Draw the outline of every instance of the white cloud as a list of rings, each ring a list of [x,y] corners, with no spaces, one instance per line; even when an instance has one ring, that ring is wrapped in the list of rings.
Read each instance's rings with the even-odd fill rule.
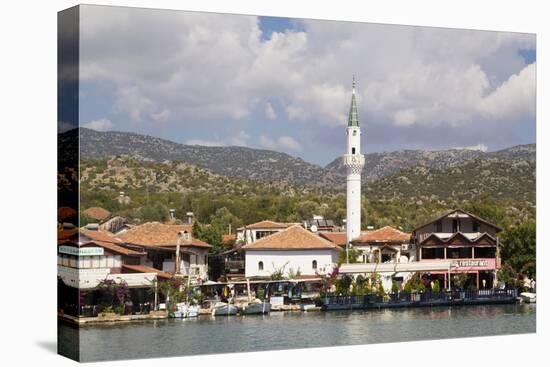
[[[246,119],[256,112],[269,119],[286,117],[289,121],[314,124],[331,128],[345,125],[349,107],[351,75],[356,74],[358,79],[357,96],[361,124],[378,124],[383,126],[441,128],[484,123],[488,120],[514,124],[534,116],[535,65],[526,66],[518,50],[535,48],[535,36],[527,34],[384,25],[378,24],[300,20],[304,32],[289,31],[273,34],[269,40],[262,40],[257,17],[145,9],[85,6],[81,24],[81,76],[84,81],[107,81],[114,89],[114,110],[127,114],[135,123],[203,121],[214,119],[230,122]],[[297,146],[264,137],[262,146]],[[247,138],[212,140],[218,144],[247,143]],[[266,100],[276,100],[281,107],[278,116],[270,103],[261,104]]]
[[[258,142],[260,146],[266,149],[273,150],[285,150],[300,151],[302,148],[301,144],[296,141],[295,139],[289,136],[282,136],[274,140],[267,136],[261,135],[259,138]]]
[[[488,150],[488,146],[484,144],[479,144],[475,145],[462,147],[454,147],[451,149],[464,150],[470,150],[486,152]]]
[[[481,112],[491,117],[502,118],[516,118],[522,116],[535,116],[536,88],[536,63],[528,65],[518,73],[511,76],[494,91],[480,101],[480,108]]]
[[[403,109],[405,110],[400,110],[395,113],[394,116],[394,120],[397,125],[402,126],[408,126],[414,124],[417,120],[414,110],[410,109]]]
[[[293,138],[289,136],[281,136],[278,140],[279,145],[283,148],[296,151],[301,150],[301,145]]]
[[[94,120],[87,123],[83,124],[84,127],[98,131],[107,131],[112,129],[113,128],[113,124],[112,123],[109,119],[102,118],[100,119]]]
[[[213,140],[203,139],[192,139],[185,141],[185,144],[191,145],[214,146],[248,146],[249,135],[244,131],[240,131],[234,135],[228,137],[224,139],[217,139]]]
[[[277,118],[277,114],[275,112],[271,104],[268,102],[265,107],[265,113],[266,117],[270,120],[274,120]]]

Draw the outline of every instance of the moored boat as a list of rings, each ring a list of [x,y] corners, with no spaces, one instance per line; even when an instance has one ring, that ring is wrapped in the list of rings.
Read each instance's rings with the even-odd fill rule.
[[[238,308],[234,305],[226,303],[221,302],[217,302],[212,309],[212,316],[223,316],[236,315],[238,310]]]
[[[260,302],[251,302],[242,306],[242,308],[240,312],[244,315],[257,314],[266,314],[270,312],[271,310],[271,305],[270,303]]]
[[[519,296],[523,302],[528,303],[536,303],[536,293],[526,292],[522,292]]]
[[[175,318],[187,318],[196,317],[199,315],[200,309],[198,305],[189,305],[185,303],[178,303],[177,306],[176,310],[173,314]]]

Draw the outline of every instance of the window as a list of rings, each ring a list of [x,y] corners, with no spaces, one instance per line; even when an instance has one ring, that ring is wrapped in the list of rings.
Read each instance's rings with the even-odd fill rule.
[[[457,219],[453,219],[452,226],[453,233],[455,233],[459,231],[459,221]]]
[[[434,225],[434,232],[439,233],[443,232],[442,231],[442,223],[440,219],[439,221],[435,222]]]
[[[352,154],[355,154],[355,147],[352,147]]]
[[[270,235],[274,233],[275,232],[269,231],[256,231],[256,240],[257,240]]]
[[[476,221],[473,221],[472,226],[473,232],[479,232],[480,230],[480,223]]]
[[[421,256],[422,260],[431,259],[443,259],[444,257],[444,249],[442,248],[422,248],[421,251]]]
[[[352,132],[353,136],[355,136],[357,135],[357,130],[353,130],[353,134]]]
[[[312,262],[312,269],[317,269],[317,262],[318,261],[314,260]]]
[[[258,269],[259,271],[263,271],[264,269],[264,265],[262,261],[261,260],[258,264]]]
[[[494,247],[475,247],[474,250],[474,258],[495,258],[496,256],[496,248]]]

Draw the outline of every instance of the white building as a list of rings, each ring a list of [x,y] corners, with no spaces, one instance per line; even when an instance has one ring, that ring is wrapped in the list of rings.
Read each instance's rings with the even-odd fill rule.
[[[298,272],[303,276],[313,276],[330,272],[334,266],[341,248],[333,243],[305,229],[300,225],[294,225],[284,230],[243,246],[245,253],[245,277],[269,277],[274,273],[281,270],[286,277],[291,272]]]
[[[237,242],[247,244],[252,243],[260,239],[270,235],[284,230],[297,223],[282,223],[276,222],[269,220],[264,220],[259,222],[251,224],[238,228],[237,229]]]
[[[160,277],[168,277],[167,273],[142,265],[145,257],[145,252],[133,250],[123,247],[121,241],[104,232],[74,229],[70,231],[58,231],[58,276],[67,286],[82,289],[91,289],[97,286],[103,280],[113,280],[118,283],[125,282],[129,287],[138,288],[149,288],[152,281]]]
[[[346,169],[347,175],[347,186],[346,207],[347,211],[346,218],[346,230],[348,243],[360,235],[361,231],[361,173],[366,160],[361,153],[361,130],[359,125],[355,94],[355,78],[353,82],[352,96],[347,129],[347,151],[343,158],[343,163]]]

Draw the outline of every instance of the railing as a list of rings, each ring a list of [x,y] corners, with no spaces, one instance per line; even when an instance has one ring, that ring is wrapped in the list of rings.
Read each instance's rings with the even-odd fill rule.
[[[402,304],[443,303],[455,303],[467,301],[492,301],[515,300],[517,296],[517,289],[484,289],[482,290],[469,290],[461,291],[455,290],[451,291],[433,292],[429,291],[420,293],[407,293],[403,292],[386,294],[384,296],[376,294],[356,295],[327,295],[321,298],[325,306],[349,306],[353,308],[365,307],[371,305],[381,306],[395,304]]]

